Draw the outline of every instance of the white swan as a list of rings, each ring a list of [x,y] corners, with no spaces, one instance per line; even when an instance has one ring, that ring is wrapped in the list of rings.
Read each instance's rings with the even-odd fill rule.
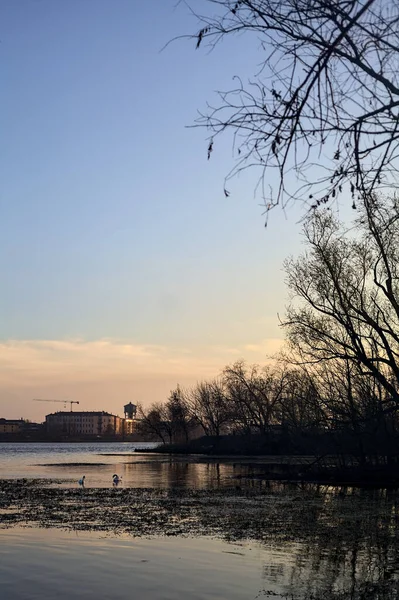
[[[116,474],[114,474],[113,477],[113,485],[117,486],[118,485],[122,478],[123,477],[120,477]]]

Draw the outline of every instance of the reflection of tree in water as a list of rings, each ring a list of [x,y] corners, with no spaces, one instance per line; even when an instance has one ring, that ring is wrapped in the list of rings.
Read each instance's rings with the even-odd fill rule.
[[[282,549],[288,550],[293,562],[277,565],[264,565],[264,579],[270,583],[276,582],[282,595],[290,598],[356,600],[387,599],[399,598],[399,550],[397,492],[348,490],[348,493],[319,488],[319,506],[302,514],[297,512],[294,521],[303,518],[302,535],[300,524],[293,522],[295,532],[291,541],[288,535],[286,541],[281,543]]]
[[[116,497],[121,500],[120,509],[124,524],[130,523],[134,534],[148,516],[148,524],[157,523],[157,532],[172,531],[174,535],[186,534],[199,535],[219,535],[231,541],[257,539],[271,549],[271,558],[264,568],[265,590],[273,589],[291,599],[322,600],[386,600],[399,599],[399,491],[378,491],[265,481],[256,479],[231,480],[235,464],[211,462],[192,462],[188,459],[164,456],[156,460],[148,459],[125,466],[137,486],[153,489],[143,498],[127,489],[118,490],[118,496],[113,494],[108,514],[101,520],[106,523],[117,517],[114,503]],[[93,518],[98,519],[98,501],[93,496]],[[82,508],[80,497],[77,508]],[[87,511],[84,516],[85,523],[88,518]],[[88,494],[84,501],[91,501]],[[158,494],[157,487],[163,488]]]
[[[212,489],[232,485],[232,466],[223,464],[206,462],[202,463],[193,462],[189,460],[177,460],[176,457],[163,457],[160,459],[129,463],[125,465],[125,470],[134,487],[149,487],[197,489]],[[253,482],[247,485],[253,485]]]
[[[235,483],[234,477],[237,473],[234,464],[204,461],[200,462],[162,455],[162,456],[125,464],[125,469],[127,477],[134,487],[158,487],[167,488],[182,487],[188,489],[213,489],[221,487],[232,487]],[[236,485],[240,487],[244,486],[250,488],[260,489],[265,486],[266,481],[249,479]],[[251,469],[242,465],[239,473],[251,474]]]
[[[198,489],[237,488],[237,489],[266,490],[270,489],[270,483],[261,477],[265,471],[261,463],[257,465],[249,463],[225,461],[225,462],[186,458],[166,455],[150,456],[133,461],[124,464],[125,482],[133,487],[158,487],[167,488],[180,487]]]
[[[187,461],[176,462],[172,470],[168,459],[151,464],[164,484],[157,486],[142,486],[100,489],[60,489],[43,487],[37,483],[16,485],[14,481],[0,481],[1,508],[7,509],[1,519],[9,524],[23,522],[36,523],[46,527],[51,526],[125,532],[134,535],[179,535],[219,537],[234,542],[255,540],[265,547],[264,570],[265,589],[290,598],[334,600],[375,600],[399,598],[399,536],[398,491],[380,492],[351,489],[343,490],[319,486],[287,484],[280,482],[263,482],[261,488],[216,487],[208,490],[202,487],[175,485],[176,481],[195,481],[195,472],[200,483],[205,472],[208,478],[223,479],[223,466],[199,464],[193,470]],[[136,463],[129,465],[133,475],[147,465]]]
[[[218,488],[222,485],[231,484],[230,475],[231,467],[218,463],[195,463],[188,461],[178,461],[171,459],[168,466],[169,470],[168,483],[170,488],[179,487],[198,489],[211,489]]]
[[[196,478],[195,472],[189,468],[188,462],[176,462],[173,458],[165,457],[161,459],[142,461],[128,465],[126,470],[130,471],[130,476],[134,486],[139,487],[171,488],[176,487],[187,487],[191,481],[195,482]]]

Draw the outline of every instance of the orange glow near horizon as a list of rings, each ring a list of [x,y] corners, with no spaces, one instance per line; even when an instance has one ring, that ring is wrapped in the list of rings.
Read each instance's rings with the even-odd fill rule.
[[[163,401],[177,384],[186,387],[193,385],[199,380],[216,377],[224,366],[242,358],[251,363],[265,363],[269,357],[281,348],[283,340],[274,338],[236,347],[218,346],[200,347],[195,349],[185,348],[173,348],[151,345],[140,345],[124,341],[106,340],[88,341],[80,340],[11,340],[0,344],[0,417],[11,418],[24,418],[41,422],[48,413],[59,409],[60,404],[32,402],[33,398],[55,398],[79,401],[79,410],[103,410],[122,415],[124,405],[128,402],[148,404],[153,401]]]

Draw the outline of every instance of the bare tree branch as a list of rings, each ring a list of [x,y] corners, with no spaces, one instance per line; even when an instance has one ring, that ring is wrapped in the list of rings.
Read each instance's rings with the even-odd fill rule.
[[[267,211],[277,204],[284,206],[291,201],[301,201],[313,208],[329,203],[346,191],[351,193],[354,204],[376,190],[397,185],[399,172],[399,3],[385,0],[207,0],[214,16],[196,15],[202,25],[194,36],[197,49],[205,45],[214,48],[224,37],[245,34],[240,37],[244,44],[249,34],[260,41],[261,68],[254,68],[254,76],[245,81],[241,78],[234,78],[238,85],[230,90],[218,92],[219,103],[200,113],[197,126],[209,128],[211,139],[207,152],[209,157],[218,136],[226,132],[233,132],[236,160],[225,181],[247,168],[258,171],[256,189],[260,190]],[[266,179],[273,170],[278,174],[277,188],[268,190]]]

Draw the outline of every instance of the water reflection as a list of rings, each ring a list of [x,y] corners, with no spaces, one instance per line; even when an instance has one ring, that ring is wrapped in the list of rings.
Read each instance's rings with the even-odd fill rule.
[[[114,473],[122,473],[124,486],[145,487],[172,487],[215,488],[221,486],[230,486],[235,484],[241,487],[261,488],[263,483],[251,478],[261,474],[265,468],[261,465],[264,459],[241,460],[225,458],[218,461],[199,457],[188,458],[165,455],[140,454],[141,445],[128,443],[80,444],[6,444],[0,444],[0,478],[16,478],[65,479],[68,486],[72,482],[77,482],[84,472],[86,476],[85,487],[108,487]],[[247,481],[235,481],[235,477],[250,477]],[[267,457],[268,464],[273,458]]]
[[[270,491],[275,499],[275,506],[267,502],[269,498],[265,495],[265,512],[258,512],[258,521],[254,522],[255,513],[251,509],[250,495],[248,505],[241,496],[241,512],[234,512],[233,497],[226,497],[225,508],[215,518],[223,523],[225,537],[231,540],[229,546],[212,537],[193,540],[177,537],[140,540],[122,536],[77,533],[75,542],[63,532],[50,530],[44,532],[20,533],[16,544],[9,530],[0,531],[0,541],[4,534],[4,552],[0,551],[0,572],[6,568],[7,599],[30,597],[23,588],[35,578],[37,597],[49,600],[55,595],[51,582],[63,589],[60,598],[85,598],[87,576],[94,590],[96,577],[100,577],[97,592],[101,598],[107,585],[112,590],[116,577],[123,582],[115,598],[126,599],[131,597],[131,580],[137,594],[158,598],[259,598],[278,597],[293,600],[391,600],[399,598],[398,495],[391,492],[373,493],[350,489],[347,494],[327,488],[299,490],[307,498],[295,501],[295,486],[271,485]],[[82,596],[70,596],[69,575],[73,566],[74,581],[81,581]],[[35,576],[42,563],[51,569],[50,586]],[[35,548],[40,548],[41,558],[36,550],[24,551],[31,535]],[[183,596],[181,588],[183,563],[184,581],[188,583]],[[188,466],[183,464],[173,471],[178,474]],[[16,576],[22,566],[25,579]],[[12,596],[13,590],[19,590],[19,595]],[[214,477],[218,469],[211,469]],[[78,543],[80,537],[85,543]]]
[[[69,493],[67,502],[75,502],[72,513],[85,528],[91,522],[110,523],[110,532],[121,528],[134,534],[184,536],[208,535],[213,539],[218,536],[243,549],[254,548],[254,540],[260,553],[255,560],[261,560],[263,584],[260,596],[268,597],[271,591],[285,598],[313,600],[376,599],[391,599],[399,597],[399,515],[397,492],[335,489],[323,486],[300,486],[269,482],[260,490],[249,489],[241,490],[217,488],[213,491],[185,489],[174,484],[185,480],[188,465],[184,463],[175,464],[168,470],[165,465],[152,464],[165,484],[163,490],[146,490],[123,488],[114,492],[110,490],[84,490],[84,503]],[[60,511],[55,514],[56,523],[65,509],[64,499],[62,506],[54,506],[52,493],[44,510]],[[216,465],[200,465],[211,479],[217,480],[220,470]],[[197,472],[202,482],[203,472],[198,468],[190,473]]]
[[[225,465],[218,463],[195,463],[188,461],[177,461],[172,458],[164,459],[160,460],[154,459],[147,462],[132,462],[124,465],[125,480],[135,487],[145,487],[209,489],[219,488],[221,485],[228,486],[233,485],[234,469],[229,465]]]
[[[396,598],[399,590],[398,585],[398,571],[397,552],[388,541],[379,546],[368,547],[364,540],[357,539],[344,546],[324,546],[321,542],[301,544],[300,549],[296,551],[294,564],[289,569],[289,582],[283,586],[284,592],[287,596],[316,599],[321,598]],[[266,565],[264,574],[265,580],[273,580],[281,583],[283,569],[271,571]]]
[[[195,459],[161,455],[145,455],[137,456],[137,460],[132,460],[123,464],[124,474],[124,484],[134,487],[148,487],[196,489],[214,489],[222,487],[235,487],[239,489],[256,489],[260,490],[269,488],[269,482],[259,477],[263,472],[262,464],[254,466],[250,464],[234,462],[228,459],[220,459],[220,461],[201,459]]]
[[[291,598],[322,599],[393,599],[399,597],[399,534],[398,493],[385,490],[373,492],[356,489],[314,488],[315,506],[307,508],[302,514],[298,513],[292,521],[287,517],[287,540],[277,547],[283,559],[277,564],[271,563],[264,566],[263,577],[269,583],[278,584],[281,593]],[[290,558],[289,564],[285,559],[287,554]]]
[[[254,599],[261,585],[261,574],[259,564],[249,551],[242,557],[226,552],[229,548],[226,543],[217,540],[162,538],[154,540],[109,537],[100,539],[96,534],[80,533],[76,535],[59,531],[45,530],[0,531],[0,567],[1,597],[7,600],[37,599],[44,600],[80,600],[92,598],[98,599],[129,600],[136,597],[160,600],[183,598],[187,600],[231,600]]]
[[[49,448],[41,449],[42,462],[51,460],[52,466],[42,467],[33,449],[18,463],[11,451],[6,455],[7,461],[13,461],[17,473],[35,463],[37,476],[71,477],[72,484],[65,483],[66,487],[78,487],[78,479],[86,472],[86,489],[81,490],[79,509],[88,507],[84,517],[101,520],[106,513],[110,520],[119,513],[129,521],[145,518],[144,510],[159,509],[159,521],[162,525],[170,519],[183,522],[185,518],[190,521],[190,530],[182,531],[184,535],[210,533],[241,544],[248,564],[259,560],[263,581],[259,598],[271,592],[293,599],[388,600],[399,598],[399,492],[392,490],[364,490],[356,488],[335,488],[330,486],[273,482],[252,477],[262,472],[262,464],[227,459],[211,460],[121,452],[105,454],[102,445],[102,455],[90,453],[87,448],[71,450],[70,455],[65,447],[51,457]],[[115,473],[122,478],[123,486],[119,485],[117,490],[99,490],[99,494],[90,496],[93,487],[112,488]],[[128,488],[163,488],[153,501],[150,493]],[[0,502],[0,522],[8,523],[8,508]],[[61,490],[64,510],[72,500],[65,490]],[[215,554],[209,562],[216,568],[221,558]],[[43,504],[48,501],[49,515],[54,508],[47,496],[43,495]],[[77,467],[69,464],[90,462],[91,466]],[[212,540],[207,540],[209,552],[215,547]],[[12,492],[13,497],[19,493],[19,488]],[[248,569],[242,569],[242,578]],[[253,598],[254,594],[240,597]],[[60,522],[65,516],[59,513]],[[253,540],[257,543],[255,554]],[[191,563],[196,564],[194,554]],[[112,504],[117,498],[119,505]],[[147,494],[143,501],[141,493]],[[136,508],[144,511],[142,516]],[[135,503],[132,511],[132,497]]]

